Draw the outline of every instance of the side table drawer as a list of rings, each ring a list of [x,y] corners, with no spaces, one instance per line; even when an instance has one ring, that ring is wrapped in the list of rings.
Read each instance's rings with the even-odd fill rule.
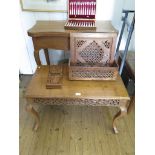
[[[44,36],[46,37],[33,37],[33,41],[34,47],[35,49],[48,48],[62,50],[69,50],[69,44],[70,40],[69,42],[69,37],[57,36],[46,36],[48,37]]]

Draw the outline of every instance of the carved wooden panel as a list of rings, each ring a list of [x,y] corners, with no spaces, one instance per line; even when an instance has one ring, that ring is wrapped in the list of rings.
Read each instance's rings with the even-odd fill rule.
[[[55,75],[57,74],[62,75],[62,66],[60,65],[50,65],[49,70],[49,74],[50,76]]]
[[[72,74],[71,78],[86,79],[90,78],[88,79],[94,79],[95,77],[95,80],[100,79],[108,79],[106,80],[111,79],[114,77],[114,70],[110,70],[109,72],[109,70],[105,70],[97,69],[93,71],[88,68],[89,69],[85,69],[79,68],[81,69],[80,71],[77,69],[72,70],[71,76]]]
[[[105,45],[105,42],[108,42],[109,43],[109,47],[110,47],[111,41],[110,39],[107,39],[103,41],[104,40],[95,39],[97,40],[93,39],[94,40],[90,39],[86,39],[88,40],[76,40],[75,47],[76,45],[76,58],[74,58],[78,61],[79,61],[83,63],[102,63],[104,64],[109,63],[110,57],[110,51],[109,49],[111,48],[107,48]],[[77,45],[78,42],[83,42],[83,43],[80,48]]]
[[[62,77],[63,79],[62,72],[62,66],[60,65],[50,65],[49,70],[48,76],[47,79],[46,88],[49,88],[47,89],[52,88],[61,88],[62,86]]]
[[[61,88],[62,86],[62,76],[48,76],[47,83],[46,84],[46,88],[50,89],[51,88]]]
[[[114,61],[114,52],[117,34],[115,33],[72,33],[70,34],[71,58],[71,62],[76,63],[76,62],[87,63],[101,63],[105,65],[111,63],[111,65]]]
[[[33,101],[34,103],[38,103],[48,105],[82,105],[97,106],[118,106],[120,102],[120,100],[118,99],[85,99],[75,98],[77,99],[71,98],[45,98],[47,99],[43,98],[34,98]]]
[[[69,79],[72,80],[115,80],[117,77],[118,71],[118,67],[116,63],[114,61],[113,65],[109,66],[108,64],[106,65],[97,64],[92,66],[87,63],[83,64],[85,63],[77,63],[75,64],[70,62],[69,65]]]
[[[69,79],[72,80],[115,80],[117,76],[118,72],[118,65],[115,63],[114,58],[114,53],[115,45],[117,34],[115,33],[72,33],[70,34],[70,38],[71,56],[69,66]]]

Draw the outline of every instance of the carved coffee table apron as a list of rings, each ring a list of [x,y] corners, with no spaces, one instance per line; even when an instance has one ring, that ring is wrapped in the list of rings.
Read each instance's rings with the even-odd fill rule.
[[[119,133],[118,132],[116,125],[116,120],[127,114],[127,109],[129,105],[129,101],[130,99],[120,76],[118,75],[117,79],[113,81],[70,81],[68,78],[68,68],[67,66],[63,66],[63,85],[61,89],[46,89],[46,85],[49,67],[50,66],[42,66],[38,68],[37,68],[36,72],[32,78],[32,79],[27,88],[25,96],[27,100],[27,104],[26,108],[28,112],[32,113],[32,117],[33,115],[35,119],[35,125],[34,130],[37,130],[39,126],[40,119],[39,117],[39,113],[35,110],[33,106],[34,104],[55,105],[77,105],[104,106],[110,106],[119,107],[120,111],[114,116],[112,124],[115,133]]]

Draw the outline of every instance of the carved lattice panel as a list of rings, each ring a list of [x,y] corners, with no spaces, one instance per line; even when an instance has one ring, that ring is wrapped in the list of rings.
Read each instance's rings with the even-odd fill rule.
[[[114,60],[115,45],[116,43],[117,33],[95,33],[91,32],[93,33],[71,33],[70,36],[70,45],[71,59],[70,57],[71,62],[76,63],[76,62],[87,63],[93,63],[91,64],[97,63],[101,63],[105,65],[108,64],[113,64]]]
[[[102,47],[98,45],[99,44],[95,41],[92,42],[83,49],[79,51],[80,58],[81,56],[83,60],[84,59],[86,63],[96,63],[101,62],[101,59],[102,61],[104,55],[104,51]]]
[[[48,105],[81,105],[96,106],[119,106],[120,100],[118,99],[85,99],[75,98],[77,99],[71,98],[46,98],[48,99],[42,98],[44,99],[40,98],[34,98],[33,101],[34,103]]]
[[[72,80],[115,80],[117,76],[118,72],[118,65],[115,63],[114,58],[114,47],[116,39],[116,33],[71,33],[70,36],[70,40],[71,56],[69,66],[69,79]]]
[[[81,71],[75,70],[73,70],[72,73],[72,77],[74,78],[78,78],[82,79],[87,78],[92,78],[99,79],[103,78],[108,79],[106,78],[112,79],[114,76],[114,71],[107,71],[109,70],[104,71],[100,70],[96,70],[92,71],[93,70],[88,70],[84,69],[86,70],[79,70]]]
[[[70,63],[69,72],[69,79],[72,80],[115,80],[117,78],[118,70],[117,66],[113,66],[109,67],[108,66],[104,67],[101,66],[97,67],[85,66],[87,67],[83,66],[75,66],[71,64]]]
[[[76,39],[75,43],[75,47],[74,49],[75,55],[74,53],[75,58],[74,58],[76,62],[78,61],[84,63],[90,63],[94,64],[97,63],[101,63],[105,64],[109,63],[111,56],[110,51],[111,53],[112,39],[108,38],[105,39],[101,38],[103,39],[98,38],[94,39],[90,38],[91,39]]]
[[[76,43],[76,48],[77,48],[81,47],[85,42],[86,44],[86,40],[77,40]]]

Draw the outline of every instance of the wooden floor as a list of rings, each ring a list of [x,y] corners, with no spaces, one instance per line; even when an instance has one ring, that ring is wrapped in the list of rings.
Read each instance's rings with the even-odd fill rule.
[[[135,127],[134,124],[135,120],[134,109],[132,111],[129,115],[119,120],[117,124],[119,130],[119,134],[115,135],[112,130],[112,119],[116,112],[119,110],[115,108],[101,107],[75,106],[42,106],[36,107],[40,114],[41,121],[41,125],[37,132],[34,132],[32,129],[34,121],[30,114],[25,111],[25,106],[26,102],[23,97],[26,85],[31,77],[29,76],[24,76],[20,84],[19,114],[20,114],[19,126],[20,126],[19,132],[20,155],[134,155],[135,149],[135,135],[134,131]]]

